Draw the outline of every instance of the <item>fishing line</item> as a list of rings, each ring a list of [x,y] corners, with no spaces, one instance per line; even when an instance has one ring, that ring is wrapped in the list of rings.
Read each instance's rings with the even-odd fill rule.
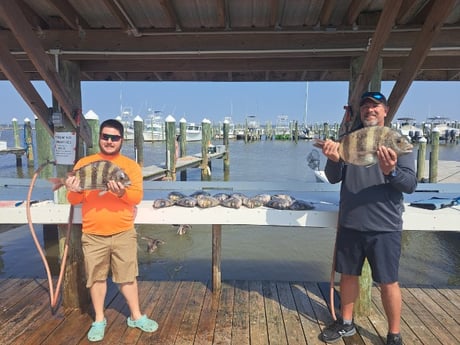
[[[34,242],[43,262],[46,272],[49,286],[50,304],[53,313],[55,312],[55,308],[60,296],[60,289],[65,271],[65,269],[69,244],[70,233],[74,210],[73,206],[70,207],[69,219],[64,247],[59,275],[56,287],[56,289],[54,289],[52,277],[48,261],[45,256],[44,251],[38,240],[32,221],[30,205],[31,207],[31,195],[37,178],[42,169],[49,164],[56,164],[56,162],[48,161],[39,166],[39,168],[34,173],[29,187],[26,204],[26,211],[29,228]]]

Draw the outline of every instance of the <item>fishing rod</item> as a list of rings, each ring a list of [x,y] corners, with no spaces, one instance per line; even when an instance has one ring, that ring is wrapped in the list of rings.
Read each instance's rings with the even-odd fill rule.
[[[74,212],[74,208],[71,204],[70,210],[63,255],[62,256],[60,271],[56,287],[56,289],[54,289],[52,277],[48,261],[45,256],[44,251],[38,240],[32,221],[31,213],[31,209],[30,207],[32,203],[31,198],[32,193],[36,180],[43,168],[49,164],[56,164],[56,162],[47,160],[45,163],[41,164],[37,170],[35,171],[30,184],[27,197],[26,206],[26,211],[29,228],[34,242],[43,262],[46,272],[49,286],[50,304],[53,314],[54,314],[56,306],[60,296],[60,289],[65,271],[66,264],[69,245],[70,233]]]

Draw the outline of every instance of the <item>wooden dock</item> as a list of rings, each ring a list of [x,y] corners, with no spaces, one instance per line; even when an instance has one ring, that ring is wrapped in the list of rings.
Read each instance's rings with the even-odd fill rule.
[[[105,339],[98,344],[215,345],[220,344],[248,345],[325,344],[317,339],[322,328],[332,320],[328,310],[328,283],[256,281],[224,281],[220,295],[214,296],[207,283],[198,281],[140,281],[139,290],[142,311],[159,322],[160,329],[152,334],[144,333],[136,329],[129,329],[126,325],[128,310],[123,297],[113,283],[109,288],[106,301],[107,326]],[[0,344],[5,345],[63,345],[90,344],[86,336],[92,322],[92,313],[59,309],[53,314],[49,308],[48,286],[45,280],[11,278],[0,280]],[[439,345],[460,343],[460,287],[403,286],[402,334],[405,344]],[[385,345],[387,325],[380,299],[380,294],[377,287],[372,287],[373,308],[370,315],[355,320],[358,330],[357,334],[337,343],[352,345]]]
[[[14,154],[16,157],[16,165],[19,166],[22,164],[22,156],[25,155],[26,151],[25,148],[19,147],[9,147],[11,148],[1,149],[0,151],[0,155],[10,154]]]
[[[176,172],[189,168],[198,167],[202,165],[203,161],[201,154],[197,154],[193,155],[190,155],[178,158],[176,162]],[[156,180],[160,179],[166,176],[167,170],[164,164],[159,166],[155,165],[148,166],[142,167],[143,179]],[[212,153],[208,154],[208,160],[210,161],[213,159],[220,159],[224,157],[225,152],[220,153]]]

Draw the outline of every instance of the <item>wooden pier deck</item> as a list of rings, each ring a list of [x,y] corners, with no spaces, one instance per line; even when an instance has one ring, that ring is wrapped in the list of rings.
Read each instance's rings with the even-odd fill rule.
[[[136,329],[130,329],[126,326],[127,308],[122,296],[114,285],[110,286],[106,302],[106,315],[108,322],[105,339],[97,344],[215,345],[227,344],[244,345],[325,344],[318,340],[319,331],[332,320],[327,308],[328,283],[256,281],[224,281],[220,295],[213,294],[208,283],[197,281],[139,281],[139,291],[142,311],[159,322],[160,328],[154,334],[143,333]],[[47,282],[43,280],[13,278],[0,280],[0,345],[59,345],[90,344],[86,337],[92,321],[91,314],[77,310],[65,311],[60,307],[54,315],[50,311]],[[460,287],[403,286],[402,334],[406,345],[418,344],[427,345],[460,344]],[[356,319],[358,334],[340,341],[336,344],[379,345],[385,344],[387,325],[380,300],[378,288],[372,287],[373,310],[370,316]]]
[[[189,168],[197,167],[201,165],[203,160],[200,153],[194,155],[190,155],[178,158],[176,162],[176,172]],[[143,179],[156,180],[161,178],[165,176],[167,171],[164,164],[159,166],[155,165],[147,166],[142,168]],[[207,155],[210,162],[213,159],[219,159],[224,156],[225,152],[220,153],[213,153]]]

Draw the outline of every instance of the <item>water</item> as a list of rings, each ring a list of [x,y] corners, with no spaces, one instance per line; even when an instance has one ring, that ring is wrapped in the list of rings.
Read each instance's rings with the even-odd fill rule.
[[[222,279],[241,279],[323,281],[329,280],[335,234],[335,229],[324,229],[293,227],[248,226],[222,226]],[[145,241],[139,240],[140,279],[150,280],[163,279],[188,280],[202,280],[211,278],[211,226],[194,225],[188,233],[182,236],[176,235],[176,226],[162,225],[143,225],[137,227],[138,233],[161,239],[166,242],[153,253],[147,253]],[[246,144],[242,141],[231,141],[230,146],[230,181],[239,181],[296,182],[300,184],[314,181],[314,175],[306,163],[306,156],[313,148],[311,142],[265,141]],[[460,285],[460,232],[404,231],[400,275],[400,282],[407,284],[421,284]],[[0,232],[0,278],[13,276],[36,277],[45,277],[45,273],[29,232],[28,226],[22,226],[13,230]],[[144,149],[145,166],[166,161],[163,143],[146,143]],[[1,177],[17,177],[14,155],[0,156]],[[458,160],[460,145],[441,145],[440,160]],[[221,160],[213,160],[212,180],[219,181],[224,180]],[[187,143],[187,154],[200,153],[200,143]],[[189,180],[200,180],[200,169],[190,169],[187,176]],[[127,142],[122,150],[126,155],[133,156],[132,143]],[[55,260],[57,249],[56,245],[46,248],[50,258]],[[34,170],[23,166],[23,177],[30,178]],[[43,229],[37,224],[36,229],[43,245]],[[6,140],[3,132],[1,140]],[[325,163],[322,157],[321,166]]]

